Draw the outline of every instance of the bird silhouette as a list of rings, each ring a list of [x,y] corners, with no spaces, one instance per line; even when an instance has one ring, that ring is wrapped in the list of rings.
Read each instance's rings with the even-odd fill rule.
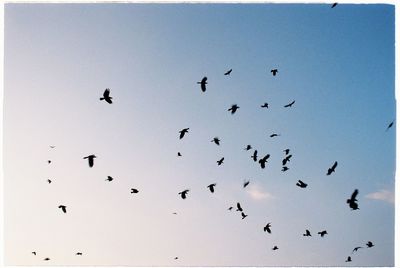
[[[275,246],[271,249],[273,250],[277,250],[280,249],[276,246]]]
[[[281,135],[279,134],[274,133],[270,135],[271,138],[276,137]]]
[[[217,145],[220,145],[220,139],[218,137],[214,137],[213,140],[210,141],[213,142]]]
[[[267,160],[270,156],[270,154],[268,154],[263,157],[264,158],[259,159],[259,164],[260,164],[262,169],[266,168],[265,167],[266,162],[267,164]]]
[[[248,180],[247,182],[246,180],[243,184],[243,188],[247,187],[249,185],[250,181]]]
[[[247,145],[244,149],[244,150],[248,151],[253,148],[252,147],[251,145]]]
[[[52,161],[51,160],[47,160],[47,162],[49,165]]]
[[[300,180],[297,180],[299,181],[295,184],[301,188],[306,188],[308,184],[307,184]]]
[[[254,161],[255,162],[257,162],[257,151],[256,149],[251,157]]]
[[[295,100],[292,101],[292,102],[286,105],[283,106],[286,108],[291,107],[295,102]]]
[[[291,154],[289,155],[288,155],[282,160],[282,164],[284,167],[287,163],[288,161],[289,163],[292,156]]]
[[[234,104],[227,110],[232,112],[230,113],[233,114],[240,108],[237,104]]]
[[[54,148],[57,146],[52,145],[48,146],[53,149]]]
[[[178,257],[173,258],[176,260],[178,260]]]
[[[317,233],[322,237],[323,237],[328,234],[326,230],[322,231]]]
[[[352,260],[350,256],[348,256],[345,262],[351,262]]]
[[[356,252],[360,249],[364,247],[358,246],[356,247],[352,250],[352,253]]]
[[[47,257],[43,260],[45,261],[49,261],[51,259]]]
[[[374,244],[370,241],[369,240],[366,244],[368,248],[370,248],[374,246]]]
[[[337,161],[335,161],[331,168],[329,168],[326,175],[331,175],[334,171],[335,173],[335,170],[338,164]]]
[[[214,193],[214,188],[216,185],[216,183],[213,183],[207,186],[208,189],[209,187],[210,192],[213,193]]]
[[[332,4],[331,8],[333,8],[339,4],[336,2],[333,4]]]
[[[103,97],[100,98],[100,100],[105,100],[107,103],[112,104],[112,97],[110,97],[110,89],[108,88],[106,88],[103,94]]]
[[[278,72],[278,70],[276,69],[272,69],[271,72],[273,75],[273,76],[277,76],[276,75]]]
[[[228,70],[228,71],[223,74],[225,75],[230,75],[232,71],[232,69]]]
[[[271,223],[269,223],[265,226],[264,227],[263,229],[265,233],[267,231],[269,233],[271,233],[271,228],[270,230],[271,226]]]
[[[179,151],[177,154],[178,157],[182,156],[182,155]]]
[[[82,159],[88,159],[88,163],[90,168],[92,168],[94,164],[94,158],[98,158],[96,156],[92,154],[92,155],[87,156]]]
[[[178,193],[180,196],[181,194],[181,198],[183,199],[186,199],[187,195],[189,191],[189,189],[187,189],[183,191]]]
[[[110,176],[107,176],[107,177],[106,181],[110,181],[110,182],[114,179]]]
[[[203,79],[199,82],[196,83],[201,85],[201,87],[202,92],[205,92],[206,91],[207,77],[203,77]]]
[[[302,235],[304,236],[312,236],[309,230],[306,229],[305,234]]]
[[[68,212],[66,210],[66,206],[64,205],[59,205],[58,208],[60,208],[64,213]]]
[[[77,252],[76,255],[80,256],[84,255],[80,252]]]
[[[179,132],[180,134],[179,139],[182,139],[186,133],[188,133],[189,128],[185,128],[180,131]]]
[[[286,152],[285,153],[285,155],[288,155],[290,151],[290,149],[286,149],[282,151]]]
[[[36,252],[34,251],[31,253],[36,256]]]
[[[239,202],[237,202],[237,207],[236,211],[238,211],[242,212],[243,210]]]
[[[359,209],[358,206],[359,205],[355,202],[359,201],[356,199],[356,197],[358,194],[358,189],[355,189],[350,198],[346,201],[349,205],[350,208],[352,208],[352,210],[356,210]]]
[[[290,169],[286,166],[283,166],[281,171],[285,172],[286,171]]]
[[[47,181],[49,184],[53,181],[49,179]]]
[[[394,121],[392,121],[388,126],[386,130],[387,131],[394,125]]]
[[[221,159],[217,161],[218,166],[222,164],[224,160],[224,157],[221,158]]]
[[[231,206],[227,209],[231,211],[233,208],[232,206]]]
[[[133,188],[129,189],[131,190],[131,194],[138,193],[139,191],[137,189]]]
[[[247,215],[243,212],[241,212],[242,219],[246,218],[248,215]]]
[[[261,108],[269,108],[269,107],[268,103],[265,102],[262,106],[261,104]]]

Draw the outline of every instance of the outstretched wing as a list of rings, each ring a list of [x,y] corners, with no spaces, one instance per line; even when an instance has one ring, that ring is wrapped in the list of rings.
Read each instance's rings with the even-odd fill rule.
[[[351,196],[351,200],[355,201],[356,199],[357,194],[358,196],[358,189],[355,189]]]

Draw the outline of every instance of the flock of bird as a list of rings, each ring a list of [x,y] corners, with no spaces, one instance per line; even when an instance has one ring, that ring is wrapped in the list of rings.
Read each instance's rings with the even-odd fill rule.
[[[255,148],[250,157],[254,162],[260,165],[261,169],[265,169],[271,154],[266,154],[262,157],[258,155],[258,152]],[[351,195],[346,201],[351,210],[360,210],[357,198],[359,192],[356,188]],[[282,161],[282,172],[289,170],[288,164],[292,157],[289,149],[285,149]],[[111,104],[113,103],[109,88],[106,88],[100,100]],[[203,77],[198,83],[202,92],[207,92],[208,77]],[[237,201],[236,206],[236,211],[240,213],[242,221],[248,216],[244,211],[241,204]],[[333,174],[338,166],[338,162],[336,160],[327,170],[326,176],[329,176]],[[87,159],[89,168],[94,167],[94,162],[96,155],[92,154],[82,158]],[[186,199],[188,196],[190,191],[189,189],[185,189],[177,193],[182,199]],[[190,128],[184,128],[179,131],[179,139],[183,139],[189,132]],[[227,111],[234,115],[240,107],[236,104],[233,104]],[[263,228],[263,231],[272,234],[272,223],[268,222]],[[215,192],[217,184],[216,183],[212,183],[205,187],[212,193]],[[299,179],[296,184],[299,188],[306,188],[308,184]],[[219,137],[215,137],[210,141],[218,146],[222,143]],[[322,238],[328,234],[327,230],[322,230],[316,233]],[[59,205],[58,207],[63,213],[67,213],[67,205]],[[295,99],[282,107],[286,108],[291,108],[295,103]],[[310,230],[306,229],[304,234],[301,234],[305,237],[312,237]],[[224,163],[224,157],[216,161],[218,167]],[[131,188],[129,193],[134,194],[139,193],[139,189]],[[365,244],[366,248],[370,248],[374,246],[373,242],[369,241]],[[270,71],[274,77],[278,74],[278,69],[275,68]],[[352,254],[365,247],[358,246],[352,250],[351,254]],[[249,144],[244,147],[245,152],[253,149],[253,147]],[[230,69],[224,73],[225,77],[231,75],[233,69]],[[394,121],[393,121],[387,125],[386,132],[394,125]],[[265,102],[261,106],[261,108],[269,109],[269,104]],[[250,183],[249,179],[243,183],[243,188],[246,188]],[[281,134],[273,133],[269,136],[272,138],[280,136]],[[352,262],[352,257],[348,256],[345,260],[345,262]],[[108,175],[106,181],[110,182],[114,179]],[[276,245],[271,248],[275,251],[280,248]],[[83,252],[76,252],[75,255],[82,256]],[[45,257],[43,261],[50,261],[50,257]],[[177,156],[182,158],[182,153],[178,151]],[[233,210],[233,205],[228,208],[229,211]],[[54,149],[56,145],[51,145],[49,148]],[[332,8],[338,5],[335,2],[331,7]],[[48,164],[52,164],[52,160],[47,160]],[[30,252],[36,256],[37,252],[35,251]],[[47,181],[49,184],[53,182],[49,179]],[[177,260],[178,256],[173,258]],[[173,214],[177,214],[175,211]]]

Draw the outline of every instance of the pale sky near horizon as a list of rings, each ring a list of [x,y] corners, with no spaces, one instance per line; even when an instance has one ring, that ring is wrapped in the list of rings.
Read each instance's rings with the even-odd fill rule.
[[[395,127],[385,131],[388,124],[395,119],[394,76],[394,5],[339,5],[332,9],[328,4],[69,4],[5,4],[4,158],[4,255],[6,265],[244,266],[394,266],[394,207]],[[272,156],[263,170],[243,148],[249,143],[263,156],[268,153]],[[360,210],[351,211],[345,201],[358,188]],[[289,147],[293,156],[286,172],[281,172],[283,151]],[[110,88],[114,103],[110,105],[99,100],[105,88]],[[226,210],[239,201],[248,217],[243,220],[238,212]],[[93,169],[82,158],[90,154],[97,154]],[[365,246],[366,241],[373,241],[374,247],[350,253],[355,246]],[[202,93],[198,83],[204,76],[208,77],[207,91]],[[326,170],[338,160],[336,172],[326,177]],[[232,116],[227,110],[235,102],[241,107]],[[189,133],[180,141],[178,130],[189,127]],[[187,199],[182,200],[177,193],[190,188]],[[272,225],[272,234],[263,233],[263,228],[270,221]],[[309,184],[305,190],[294,184],[300,179]],[[210,142],[216,135],[221,139],[220,147]],[[212,195],[205,186],[218,183]],[[328,235],[321,239],[316,232],[327,229]],[[62,204],[68,206],[66,215],[57,207]],[[138,188],[139,194],[132,195],[129,188]],[[222,157],[226,157],[223,166],[215,163]],[[279,69],[275,78],[269,71],[274,68]],[[250,179],[250,185],[243,190],[242,183]],[[313,237],[302,237],[307,228]],[[259,107],[265,102],[269,103],[269,109]],[[280,137],[270,138],[271,133],[280,133]],[[347,256],[352,256],[353,262],[345,263]],[[294,100],[292,108],[282,107]],[[223,74],[232,68],[230,77]],[[115,181],[104,181],[110,175]],[[270,250],[276,244],[280,250]]]

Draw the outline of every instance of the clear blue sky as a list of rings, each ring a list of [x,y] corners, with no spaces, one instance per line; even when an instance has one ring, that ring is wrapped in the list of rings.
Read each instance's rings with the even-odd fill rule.
[[[333,9],[327,4],[69,4],[5,4],[4,168],[5,262],[10,265],[43,265],[46,256],[52,265],[231,266],[394,266],[394,210],[395,128],[385,131],[389,123],[395,119],[394,76],[394,5],[339,5]],[[263,171],[243,149],[249,143],[262,155],[272,155]],[[359,189],[359,210],[352,212],[346,203],[354,189]],[[286,172],[281,171],[281,162],[287,147],[293,155]],[[240,201],[248,217],[242,220],[238,212],[226,209]],[[110,105],[99,100],[105,88],[110,88],[114,103]],[[351,254],[352,249],[371,240],[377,246]],[[94,167],[89,168],[83,156],[97,154]],[[207,91],[203,94],[198,83],[204,76],[208,77]],[[178,140],[178,131],[188,126],[191,130],[182,140]],[[241,107],[233,116],[226,110],[235,102]],[[188,199],[182,201],[177,192],[190,188]],[[336,172],[326,177],[327,169],[338,160]],[[263,233],[263,228],[267,222],[272,222],[272,234]],[[215,194],[211,194],[205,186],[217,182]],[[294,184],[300,179],[309,184],[305,190]],[[215,135],[221,139],[221,147],[210,142]],[[317,237],[317,231],[328,230],[326,238]],[[67,215],[56,208],[61,204],[67,205]],[[301,236],[308,228],[313,236],[308,238]],[[132,187],[141,191],[136,195],[129,194]],[[223,166],[215,163],[222,157],[226,157]],[[243,180],[250,180],[250,185],[243,190]],[[275,68],[279,69],[275,78],[269,71]],[[108,175],[115,177],[113,182],[104,181]],[[259,108],[265,102],[269,103],[269,109]],[[280,133],[280,137],[270,138],[271,133]],[[294,100],[292,108],[282,107]],[[350,254],[353,262],[343,262]],[[232,68],[230,77],[222,74]],[[270,250],[277,244],[279,251]],[[74,256],[80,250],[84,256]]]

